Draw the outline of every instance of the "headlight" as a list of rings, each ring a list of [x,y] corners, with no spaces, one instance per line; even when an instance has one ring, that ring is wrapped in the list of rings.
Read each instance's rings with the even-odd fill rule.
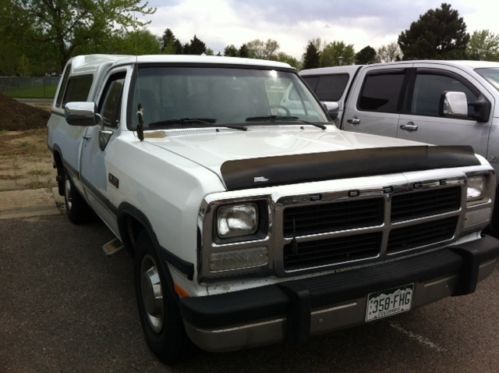
[[[221,238],[230,238],[251,235],[256,233],[258,229],[258,206],[254,203],[248,203],[244,204],[238,204],[219,207],[217,211],[217,235]]]
[[[482,175],[478,176],[472,176],[468,178],[467,187],[467,202],[474,201],[483,199],[486,191],[486,177]]]

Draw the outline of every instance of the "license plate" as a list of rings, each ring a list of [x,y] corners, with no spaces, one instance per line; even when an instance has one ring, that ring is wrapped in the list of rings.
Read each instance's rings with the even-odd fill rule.
[[[366,322],[372,321],[383,318],[392,316],[400,313],[409,311],[411,308],[414,289],[414,284],[408,285],[388,290],[368,294],[366,314]]]

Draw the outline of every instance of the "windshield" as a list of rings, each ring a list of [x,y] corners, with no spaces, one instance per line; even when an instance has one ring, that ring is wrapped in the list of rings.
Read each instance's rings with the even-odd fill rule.
[[[498,90],[499,90],[499,67],[497,68],[481,68],[475,69],[476,72],[486,79],[490,83]]]
[[[321,106],[295,73],[286,71],[244,68],[176,67],[140,66],[134,86],[130,116],[132,125],[130,129],[135,129],[138,121],[136,113],[140,106],[144,120],[144,129],[191,127],[238,124],[246,126],[261,123],[278,123],[302,121],[323,123],[328,121]]]

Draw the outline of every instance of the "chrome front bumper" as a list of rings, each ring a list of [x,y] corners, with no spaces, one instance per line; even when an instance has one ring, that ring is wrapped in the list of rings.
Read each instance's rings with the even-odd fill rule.
[[[371,267],[309,279],[291,281],[262,288],[221,295],[182,299],[181,305],[186,331],[193,342],[201,348],[208,351],[228,351],[276,343],[288,340],[295,341],[304,341],[311,335],[316,335],[364,323],[367,304],[367,295],[371,292],[414,283],[413,309],[449,296],[469,294],[475,290],[476,284],[492,273],[499,256],[499,241],[488,236],[479,240],[464,244],[457,248],[450,248],[437,252]]]

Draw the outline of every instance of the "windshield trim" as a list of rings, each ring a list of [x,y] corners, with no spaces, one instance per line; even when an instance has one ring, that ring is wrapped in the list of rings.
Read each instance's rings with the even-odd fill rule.
[[[315,93],[306,83],[298,73],[296,69],[292,67],[274,66],[259,65],[218,63],[196,62],[184,63],[186,62],[143,62],[139,63],[134,63],[128,92],[126,105],[127,109],[127,130],[132,131],[136,130],[131,126],[133,122],[133,116],[136,109],[133,108],[133,97],[139,69],[142,67],[152,68],[157,67],[202,68],[225,68],[234,69],[257,70],[273,70],[292,74],[302,83],[304,87],[316,101],[326,119],[329,120],[329,115]],[[149,129],[145,129],[144,131],[149,131]]]

